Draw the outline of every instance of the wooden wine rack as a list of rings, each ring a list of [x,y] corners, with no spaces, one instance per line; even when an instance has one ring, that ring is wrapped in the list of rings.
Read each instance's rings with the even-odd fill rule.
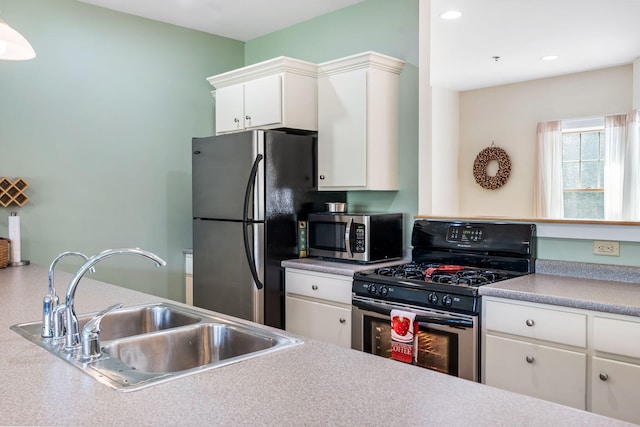
[[[18,178],[13,181],[3,177],[4,178],[0,178],[0,206],[6,207],[13,203],[21,207],[28,202],[29,199],[24,192],[29,186],[29,184],[21,178]]]

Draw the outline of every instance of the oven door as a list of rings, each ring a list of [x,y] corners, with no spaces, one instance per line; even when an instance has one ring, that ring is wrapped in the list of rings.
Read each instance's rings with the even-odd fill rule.
[[[393,308],[415,313],[419,327],[418,342],[417,366],[475,381],[479,381],[478,344],[478,317],[386,302],[354,295],[352,313],[352,348],[391,359],[391,330],[390,313]]]

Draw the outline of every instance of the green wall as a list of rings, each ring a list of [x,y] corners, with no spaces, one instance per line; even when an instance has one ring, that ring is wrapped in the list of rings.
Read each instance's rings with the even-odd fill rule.
[[[367,51],[374,51],[407,61],[400,77],[400,167],[399,192],[348,192],[349,211],[362,211],[403,212],[405,219],[405,247],[410,247],[410,232],[418,207],[418,24],[419,0],[368,0],[355,5],[246,42],[245,59],[247,65],[282,55],[317,63],[323,62]]]
[[[401,75],[400,138],[400,192],[349,192],[348,201],[352,210],[385,211],[403,212],[405,216],[405,246],[410,247],[410,232],[413,222],[413,216],[418,213],[418,59],[419,52],[418,39],[418,22],[419,0],[368,0],[358,4],[247,42],[245,49],[245,61],[247,65],[277,56],[284,55],[314,62],[322,62],[370,50],[397,57],[408,62]],[[606,257],[593,255],[593,241],[584,239],[568,239],[538,238],[538,258],[620,265],[640,266],[640,243],[630,242],[620,242],[621,257]]]
[[[244,66],[244,43],[107,10],[72,0],[0,0],[0,17],[29,40],[38,56],[32,61],[0,61],[0,176],[25,179],[31,186],[26,192],[30,200],[23,208],[0,208],[0,236],[7,236],[7,218],[14,209],[21,215],[22,258],[46,266],[58,253],[72,249],[91,255],[107,248],[135,246],[152,251],[168,261],[167,267],[157,269],[147,260],[130,257],[111,258],[97,266],[96,278],[146,292],[178,300],[184,299],[184,267],[183,248],[191,248],[191,137],[213,135],[213,101],[207,76]],[[81,262],[73,257],[59,265],[63,271],[74,271]],[[67,283],[58,283],[58,295],[63,294]]]
[[[400,138],[400,192],[349,192],[351,209],[374,211],[396,211],[405,213],[405,246],[409,246],[410,229],[418,207],[418,0],[370,0],[245,43],[98,8],[73,0],[0,0],[0,17],[28,38],[38,54],[35,60],[22,62],[0,61],[0,176],[28,180],[30,201],[23,207],[0,208],[0,236],[7,236],[7,218],[14,209],[21,215],[23,258],[45,266],[60,252],[74,249],[91,255],[109,247],[140,246],[168,259],[168,267],[156,270],[147,260],[119,257],[101,263],[95,278],[177,300],[183,300],[183,248],[191,247],[191,137],[214,134],[213,103],[206,77],[280,55],[321,62],[371,50],[400,58],[407,62],[401,75]],[[620,259],[591,256],[591,240],[540,239],[539,257],[545,258],[630,265],[638,265],[639,245],[622,243]],[[61,263],[59,269],[73,272],[80,262],[72,258]],[[67,284],[58,284],[59,295]]]

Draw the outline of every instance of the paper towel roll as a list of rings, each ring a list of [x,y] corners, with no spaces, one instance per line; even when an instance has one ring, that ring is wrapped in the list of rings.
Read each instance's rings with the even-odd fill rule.
[[[17,263],[21,261],[20,234],[20,218],[16,212],[11,212],[9,218],[8,227],[8,231],[10,242],[10,263]]]

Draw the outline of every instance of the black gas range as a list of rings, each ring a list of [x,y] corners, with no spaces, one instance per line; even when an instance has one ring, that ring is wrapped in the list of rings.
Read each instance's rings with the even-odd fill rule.
[[[536,224],[416,220],[412,234],[412,261],[401,265],[359,272],[354,275],[352,290],[352,348],[388,358],[393,358],[394,344],[392,337],[395,322],[405,321],[413,316],[415,322],[411,363],[417,366],[475,381],[480,381],[480,305],[479,287],[534,272]]]
[[[385,301],[471,314],[478,314],[480,309],[478,287],[535,272],[535,259],[536,255],[535,238],[536,229],[535,224],[416,220],[412,234],[412,261],[404,264],[359,272],[355,274],[352,291],[355,295]]]

